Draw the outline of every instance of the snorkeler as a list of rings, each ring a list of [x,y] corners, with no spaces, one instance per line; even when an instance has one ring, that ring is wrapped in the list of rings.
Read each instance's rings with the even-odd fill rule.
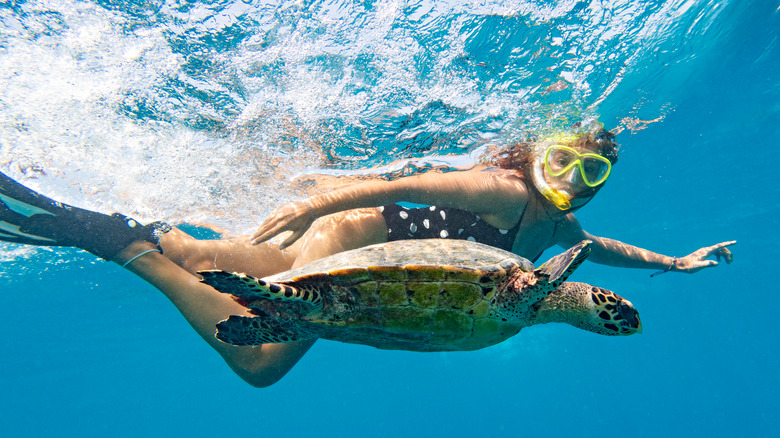
[[[662,255],[611,239],[594,236],[584,231],[572,213],[588,203],[604,184],[618,158],[613,133],[600,129],[533,143],[523,143],[488,157],[485,162],[469,170],[443,173],[430,172],[387,181],[369,181],[281,206],[263,223],[251,239],[198,240],[161,222],[144,226],[118,213],[110,216],[66,205],[41,196],[0,173],[0,241],[49,246],[75,246],[123,266],[164,292],[191,325],[225,360],[238,375],[256,387],[270,386],[284,376],[306,352],[315,341],[263,345],[256,347],[236,347],[216,340],[215,324],[231,315],[246,315],[248,310],[225,295],[198,281],[197,270],[214,269],[242,272],[258,278],[274,274],[338,252],[393,240],[437,237],[467,239],[506,249],[532,260],[553,245],[568,247],[583,240],[593,240],[590,260],[606,265],[691,273],[718,264],[710,256],[733,261],[727,248],[733,241],[706,247],[680,258]],[[267,240],[285,230],[292,233],[280,245]],[[396,204],[403,201],[427,206],[409,209]]]

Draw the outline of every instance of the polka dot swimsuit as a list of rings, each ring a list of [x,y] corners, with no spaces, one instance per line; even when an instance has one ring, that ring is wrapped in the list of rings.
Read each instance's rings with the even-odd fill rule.
[[[480,216],[468,211],[451,208],[443,208],[434,206],[417,208],[406,208],[396,204],[381,207],[382,214],[388,224],[388,241],[411,239],[446,238],[474,241],[506,250],[511,252],[522,218],[511,230],[503,230],[493,227],[482,220]]]

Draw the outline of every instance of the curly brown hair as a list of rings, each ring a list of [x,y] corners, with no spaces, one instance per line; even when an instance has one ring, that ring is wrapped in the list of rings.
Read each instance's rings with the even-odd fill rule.
[[[525,141],[515,143],[506,148],[489,152],[483,159],[483,163],[505,169],[516,170],[523,173],[530,169],[534,159],[536,139],[532,138]],[[618,160],[618,146],[615,140],[615,134],[603,128],[592,131],[579,133],[574,140],[567,141],[565,145],[577,148],[591,150],[605,157],[614,165]]]

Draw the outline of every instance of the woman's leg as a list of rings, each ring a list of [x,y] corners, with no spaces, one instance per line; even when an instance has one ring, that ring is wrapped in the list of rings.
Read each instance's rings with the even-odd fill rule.
[[[387,241],[387,226],[383,217],[376,208],[368,208],[347,211],[326,216],[318,219],[302,238],[301,246],[297,249],[298,253],[292,267],[297,267],[314,260],[345,251]]]
[[[199,282],[198,278],[159,253],[153,252],[131,261],[127,268],[157,288],[171,301],[200,336],[221,355],[234,372],[250,384],[257,387],[266,387],[274,383],[287,373],[312,345],[314,341],[282,344],[269,344],[252,347],[239,347],[221,342],[214,337],[216,324],[230,315],[248,315],[247,309],[237,303],[228,295],[217,292],[211,287]],[[116,261],[123,263],[136,255],[154,247],[146,242],[135,242],[119,254]]]
[[[243,273],[257,277],[263,277],[290,269],[320,258],[340,252],[387,241],[386,224],[381,214],[374,208],[347,211],[324,217],[315,222],[311,228],[299,241],[283,251],[278,249],[278,244],[270,242],[252,246],[248,237],[225,240],[199,240],[176,228],[163,235],[160,240],[160,245],[165,256],[189,272],[194,273],[200,270],[218,269]]]
[[[259,245],[252,245],[248,237],[223,240],[199,240],[174,227],[171,231],[162,236],[159,243],[164,255],[187,271],[193,274],[201,270],[217,269],[243,273],[257,277],[263,277],[290,269],[298,253],[300,245],[294,245],[283,251],[279,250],[277,244],[269,242]]]
[[[36,245],[75,246],[121,264],[160,244],[167,256],[152,251],[132,260],[126,267],[159,289],[169,298],[201,337],[219,353],[236,373],[252,385],[267,386],[277,381],[299,360],[312,345],[313,341],[283,344],[270,344],[253,347],[238,347],[223,343],[214,337],[215,324],[233,314],[246,315],[247,310],[225,295],[198,281],[193,270],[214,268],[242,271],[255,276],[266,276],[338,252],[386,240],[386,225],[381,215],[374,209],[357,210],[329,216],[318,221],[301,241],[284,252],[270,244],[252,246],[246,241],[198,241],[178,230],[167,231],[167,227],[159,225],[143,227],[131,219],[120,215],[105,215],[62,204],[44,197],[0,173],[0,240]]]
[[[237,303],[229,296],[218,292],[209,286],[199,282],[198,278],[165,256],[151,252],[133,261],[127,268],[156,287],[166,295],[200,336],[216,350],[236,373],[253,386],[264,387],[275,383],[289,371],[313,344],[314,340],[280,344],[266,344],[254,347],[238,347],[221,342],[214,336],[216,324],[231,315],[248,315],[247,309]],[[301,240],[286,251],[285,260],[291,254],[298,254],[293,265],[299,266],[313,260],[343,251],[386,241],[386,225],[382,216],[374,209],[364,209],[335,214],[318,220]],[[265,262],[279,267],[287,263],[272,259],[279,251],[268,243],[265,247],[246,245],[239,241],[199,241],[204,243],[191,242],[187,237],[174,235],[181,242],[181,248],[202,246],[201,252],[210,256],[201,258],[207,262],[216,253],[218,269],[231,270],[230,262],[234,261],[246,268],[246,273],[266,271]],[[153,246],[147,242],[136,242],[119,254],[117,262],[123,262]],[[245,256],[254,257],[259,255],[269,256],[269,259],[248,260]],[[169,249],[163,244],[167,256]]]

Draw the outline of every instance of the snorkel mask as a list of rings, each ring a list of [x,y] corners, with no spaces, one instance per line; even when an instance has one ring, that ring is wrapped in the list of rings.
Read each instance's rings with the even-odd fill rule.
[[[532,176],[534,184],[541,194],[560,210],[568,210],[572,208],[572,200],[579,196],[566,189],[557,189],[553,187],[545,176],[544,170],[546,169],[548,177],[562,180],[566,177],[573,178],[578,177],[571,172],[577,172],[583,184],[591,188],[597,188],[605,182],[611,171],[611,161],[602,156],[594,153],[581,153],[575,149],[560,143],[572,143],[576,138],[572,136],[558,136],[543,143],[548,147],[537,152],[533,165],[533,171]]]

